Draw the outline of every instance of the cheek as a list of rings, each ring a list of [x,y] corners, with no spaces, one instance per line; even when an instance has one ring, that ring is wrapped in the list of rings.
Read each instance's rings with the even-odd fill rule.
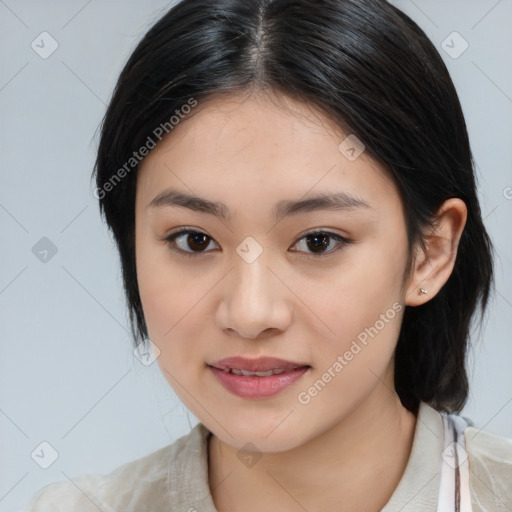
[[[157,361],[163,375],[174,389],[186,403],[186,397],[180,395],[180,384],[190,388],[198,378],[198,374],[193,373],[199,369],[198,358],[202,355],[198,344],[201,337],[198,322],[194,322],[194,315],[201,314],[198,308],[196,295],[188,288],[186,282],[178,274],[168,275],[164,277],[153,267],[146,275],[147,279],[142,279],[140,294],[149,337],[156,345],[160,351]]]
[[[149,335],[156,341],[161,342],[163,349],[172,340],[178,338],[185,327],[190,328],[190,319],[199,313],[197,307],[200,300],[200,295],[196,285],[175,272],[171,273],[164,268],[160,273],[157,267],[151,267],[147,273],[142,270],[139,285],[140,296]]]
[[[170,265],[170,259],[167,254],[167,249],[156,243],[148,232],[141,230],[141,235],[137,237],[136,247],[137,277],[140,298],[150,338],[160,345],[165,339],[171,335],[174,329],[173,327],[185,313],[187,304],[192,301],[193,292],[192,287],[187,285],[183,275],[178,269]]]
[[[163,374],[173,388],[179,393],[179,383],[187,383],[187,387],[191,387],[199,378],[199,373],[203,363],[199,343],[202,338],[201,331],[203,323],[197,320],[205,317],[201,300],[210,287],[196,272],[191,273],[183,270],[182,266],[172,265],[170,257],[167,253],[168,249],[156,243],[143,233],[138,240],[136,252],[139,293],[150,340],[161,350],[157,360]]]
[[[308,304],[314,304],[315,311],[324,314],[333,326],[341,323],[345,325],[373,323],[377,319],[379,314],[391,307],[394,302],[401,300],[400,294],[402,274],[405,263],[405,258],[396,253],[390,254],[369,250],[366,255],[360,251],[352,261],[347,261],[338,268],[333,270],[322,283],[312,282],[301,290],[302,296],[308,297]],[[379,257],[374,256],[379,253]]]
[[[328,277],[321,283],[312,281],[300,291],[300,295],[308,298],[307,305],[315,314],[312,321],[320,325],[319,332],[323,333],[325,351],[321,363],[328,366],[330,360],[334,361],[338,355],[351,351],[348,357],[352,357],[365,366],[380,365],[381,361],[387,363],[393,352],[399,335],[404,306],[401,294],[402,276],[407,259],[406,238],[399,240],[394,244],[387,244],[385,237],[379,237],[366,245],[364,250],[354,251],[354,257],[348,258],[337,268],[333,268]]]

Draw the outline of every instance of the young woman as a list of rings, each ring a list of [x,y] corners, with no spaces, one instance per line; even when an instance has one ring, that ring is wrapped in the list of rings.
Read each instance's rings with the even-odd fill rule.
[[[382,0],[183,0],[149,30],[124,67],[104,119],[95,172],[95,196],[118,245],[135,344],[150,339],[163,375],[200,423],[175,443],[104,475],[87,475],[43,488],[33,499],[28,510],[175,511],[221,512],[274,510],[289,511],[503,511],[512,509],[512,440],[477,430],[459,414],[467,400],[466,350],[473,313],[485,311],[492,284],[492,247],[481,218],[466,127],[458,97],[443,61],[422,30],[399,10]]]

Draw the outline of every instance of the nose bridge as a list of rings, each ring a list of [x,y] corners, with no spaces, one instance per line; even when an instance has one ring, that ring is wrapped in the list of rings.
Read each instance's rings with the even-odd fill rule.
[[[222,299],[224,312],[222,324],[223,328],[236,331],[244,337],[256,338],[263,330],[284,329],[289,318],[279,282],[275,275],[268,267],[272,268],[272,263],[268,253],[262,247],[258,248],[253,240],[248,240],[237,247],[233,260],[233,268],[224,291],[224,295]]]
[[[271,281],[275,278],[268,268],[269,263],[268,252],[259,244],[253,239],[244,241],[237,247],[234,259],[234,269],[231,286],[232,292],[236,294],[239,300],[247,300],[255,302],[270,300],[270,295],[268,287],[272,285]]]

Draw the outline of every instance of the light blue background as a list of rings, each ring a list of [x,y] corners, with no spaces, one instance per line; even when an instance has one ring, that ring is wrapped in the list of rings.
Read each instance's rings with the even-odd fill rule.
[[[1,380],[0,403],[0,511],[18,510],[42,485],[88,472],[104,473],[172,442],[198,421],[179,403],[156,364],[146,368],[133,356],[120,277],[119,259],[105,225],[101,222],[89,179],[97,145],[96,131],[121,68],[142,35],[171,5],[163,0],[91,0],[54,1],[0,0],[1,69],[0,74],[0,165],[1,173],[0,206],[1,244],[0,259]],[[488,431],[512,437],[512,274],[511,220],[512,188],[512,82],[510,50],[512,46],[512,4],[511,0],[445,1],[402,0],[393,2],[419,23],[436,45],[449,68],[463,104],[477,166],[483,215],[497,250],[497,292],[480,339],[471,353],[471,398],[463,413]],[[44,440],[58,450],[59,458],[45,471],[31,459],[31,452]],[[455,60],[441,48],[442,41],[455,30],[469,43],[469,48]],[[32,41],[45,30],[58,42],[58,49],[44,60],[31,47]],[[31,249],[42,237],[47,237],[57,246],[57,253],[46,263],[38,261]]]

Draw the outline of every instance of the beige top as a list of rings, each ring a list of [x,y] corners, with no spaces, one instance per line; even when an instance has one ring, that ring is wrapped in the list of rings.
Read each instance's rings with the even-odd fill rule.
[[[68,481],[50,484],[42,488],[32,499],[25,512],[112,512],[116,511],[131,512],[217,512],[210,493],[208,481],[208,437],[211,433],[200,422],[190,432],[173,443],[146,456],[123,465],[107,475],[85,474]],[[404,473],[392,496],[381,512],[432,512],[436,510],[440,483],[440,472],[443,461],[444,438],[443,417],[439,412],[422,401],[419,410],[411,453]],[[469,465],[469,485],[473,512],[512,512],[512,440],[470,427],[464,429],[464,435]]]

